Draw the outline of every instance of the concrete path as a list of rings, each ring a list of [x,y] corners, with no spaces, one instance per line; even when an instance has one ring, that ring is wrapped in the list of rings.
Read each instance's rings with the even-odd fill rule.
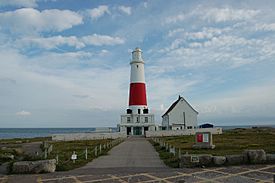
[[[145,138],[141,137],[131,137],[126,140],[122,143],[115,147],[105,156],[101,156],[98,158],[89,163],[85,166],[80,169],[100,168],[104,168],[125,167],[129,167],[133,168],[138,167],[155,167],[164,168],[166,167],[164,163],[159,158],[158,154],[153,147]]]

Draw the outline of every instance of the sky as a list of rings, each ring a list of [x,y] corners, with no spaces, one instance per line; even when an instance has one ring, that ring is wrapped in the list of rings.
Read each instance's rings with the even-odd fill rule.
[[[0,127],[103,127],[116,126],[120,121],[120,115],[125,113],[128,106],[128,97],[131,51],[137,47],[142,49],[145,62],[145,71],[148,106],[151,112],[155,114],[156,123],[161,124],[161,116],[181,94],[199,113],[198,118],[199,124],[209,122],[218,125],[236,125],[275,124],[275,1],[269,0],[219,1],[221,0],[198,1],[176,0],[172,1],[160,0],[143,1],[139,0],[124,1],[58,0],[0,0]]]

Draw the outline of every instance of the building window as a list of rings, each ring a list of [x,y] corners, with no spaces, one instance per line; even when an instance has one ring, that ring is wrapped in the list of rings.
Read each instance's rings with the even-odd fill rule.
[[[127,117],[127,123],[130,123],[131,121],[130,117]]]
[[[192,126],[187,126],[187,129],[192,129]]]
[[[148,117],[145,117],[145,123],[148,123]]]
[[[137,117],[137,123],[139,123],[139,117]]]
[[[138,109],[138,114],[140,114],[140,111],[142,110]]]

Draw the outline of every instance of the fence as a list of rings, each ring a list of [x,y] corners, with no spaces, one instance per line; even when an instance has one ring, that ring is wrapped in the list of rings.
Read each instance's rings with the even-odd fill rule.
[[[69,149],[73,149],[70,151],[55,151],[55,146],[53,145],[47,145],[45,149],[44,150],[44,159],[50,158],[52,159],[56,159],[57,165],[60,164],[66,164],[75,163],[81,161],[86,161],[91,160],[105,153],[115,146],[122,142],[125,139],[121,138],[117,138],[119,139],[111,140],[101,140],[99,144],[89,145],[88,145],[83,148],[76,146]],[[66,142],[63,143],[66,144]]]
[[[166,142],[161,138],[151,138],[154,142],[159,144],[163,149],[164,147],[166,151],[172,154],[176,157],[180,158],[182,154],[182,153],[181,149],[174,146]]]

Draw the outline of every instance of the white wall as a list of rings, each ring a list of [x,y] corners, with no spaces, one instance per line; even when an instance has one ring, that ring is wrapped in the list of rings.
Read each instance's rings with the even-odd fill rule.
[[[183,112],[185,112],[185,119],[186,129],[188,126],[197,127],[197,115],[198,115],[188,104],[184,99],[181,99],[173,109],[168,114],[169,116],[165,118],[163,118],[163,125],[166,127],[169,120],[169,125],[176,124],[184,124],[184,116]]]
[[[62,134],[53,134],[52,136],[52,140],[55,141],[65,141],[82,140],[88,140],[105,139],[111,139],[122,138],[126,138],[127,136],[128,135],[124,132],[116,132],[114,133],[80,133]]]
[[[211,132],[213,134],[222,134],[222,128],[200,128],[196,129],[192,129],[178,130],[171,130],[155,131],[147,131],[145,135],[147,137],[153,137],[170,136],[176,136],[189,135],[193,135],[197,132]]]

